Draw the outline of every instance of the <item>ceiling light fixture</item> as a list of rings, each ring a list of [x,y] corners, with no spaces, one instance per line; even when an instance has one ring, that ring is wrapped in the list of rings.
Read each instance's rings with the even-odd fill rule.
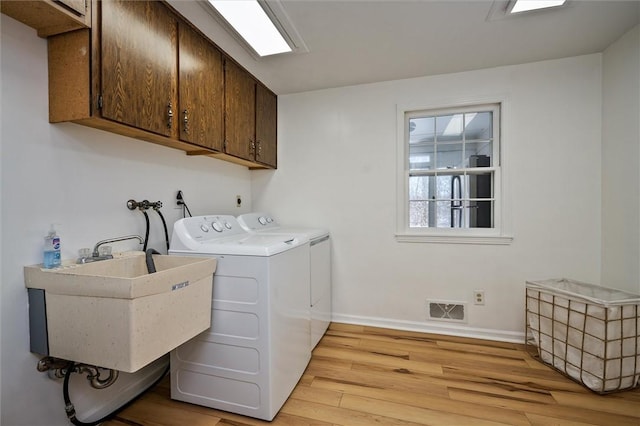
[[[543,9],[562,6],[567,0],[514,0],[510,6],[509,13],[512,14],[530,11],[534,10]]]
[[[225,0],[207,0],[215,9],[251,47],[259,56],[265,56],[288,52],[292,52],[292,48],[283,36],[257,0],[237,0],[233,1]]]

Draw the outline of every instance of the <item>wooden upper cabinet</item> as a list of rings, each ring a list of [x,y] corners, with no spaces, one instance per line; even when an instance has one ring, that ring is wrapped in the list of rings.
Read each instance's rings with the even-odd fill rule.
[[[255,80],[249,73],[232,61],[228,60],[225,63],[225,153],[237,157],[275,169],[277,165],[277,96]]]
[[[256,161],[274,168],[277,166],[277,96],[260,84],[256,85],[256,154],[255,159]]]
[[[275,168],[277,161],[277,97],[185,20],[164,2],[148,0],[92,0],[92,28],[66,32],[48,37],[49,95],[49,121],[53,123],[69,121],[182,150],[191,155],[205,155],[253,168]],[[69,3],[77,0],[62,0]]]
[[[162,3],[151,1],[140,1],[113,0],[101,2],[101,71],[102,117],[152,132],[166,136],[177,136],[177,20]]]
[[[223,151],[224,125],[224,75],[222,54],[206,39],[186,25],[179,25],[179,114],[180,136],[181,140],[219,151]]]
[[[91,0],[61,0],[57,1],[51,0],[0,0],[0,11],[5,14],[37,30],[38,36],[43,37],[59,34],[83,28],[87,28],[91,26]]]
[[[83,16],[86,14],[87,0],[57,0],[57,2],[66,7],[79,16]]]
[[[225,63],[225,153],[251,161],[255,161],[255,116],[256,82],[248,73],[233,62],[228,59]]]

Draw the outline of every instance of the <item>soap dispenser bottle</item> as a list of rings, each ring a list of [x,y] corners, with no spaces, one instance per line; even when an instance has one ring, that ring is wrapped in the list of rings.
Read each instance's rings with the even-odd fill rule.
[[[44,268],[49,269],[59,267],[61,264],[61,251],[60,253],[61,246],[60,237],[57,235],[53,224],[52,224],[48,234],[44,239]]]

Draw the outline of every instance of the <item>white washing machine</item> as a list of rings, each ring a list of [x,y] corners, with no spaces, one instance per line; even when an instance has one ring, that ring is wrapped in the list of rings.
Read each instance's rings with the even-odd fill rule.
[[[311,350],[315,347],[326,331],[331,321],[331,260],[330,237],[329,231],[325,229],[291,227],[281,226],[269,213],[259,212],[238,215],[238,221],[242,227],[250,232],[275,235],[296,235],[310,239],[310,287],[311,331]]]
[[[310,333],[309,304],[310,290],[308,238],[300,235],[256,235],[245,231],[233,216],[213,215],[181,219],[175,223],[169,253],[173,254],[217,257],[218,262],[213,282],[212,327],[171,352],[171,398],[178,400],[266,420],[272,420],[293,390],[310,360],[311,352],[309,347]]]

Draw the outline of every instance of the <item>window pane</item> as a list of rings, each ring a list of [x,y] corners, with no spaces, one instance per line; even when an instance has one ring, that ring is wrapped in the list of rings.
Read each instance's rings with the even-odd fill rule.
[[[493,201],[469,201],[469,228],[489,228],[493,227]]]
[[[469,198],[473,199],[476,198],[493,198],[492,177],[492,172],[476,174],[471,174],[468,176],[469,182]]]
[[[429,227],[428,222],[429,218],[428,209],[429,201],[410,201],[409,206],[409,227]]]
[[[436,145],[437,155],[437,161],[436,168],[440,169],[449,168],[459,168],[463,167],[463,143],[451,143],[443,144],[439,143]]]
[[[409,180],[409,201],[417,201],[428,200],[430,199],[435,187],[435,176],[411,176]]]
[[[439,175],[436,178],[436,190],[435,195],[437,199],[458,199],[465,198],[467,193],[467,181],[468,177],[460,173],[453,173],[455,174]]]
[[[451,199],[451,182],[452,176],[442,176],[440,175],[435,178],[435,186],[433,194],[434,198],[441,199]]]
[[[428,170],[433,168],[433,164],[435,160],[434,147],[434,143],[421,143],[419,144],[414,144],[409,146],[409,161],[410,163],[409,168],[412,170]]]
[[[409,143],[412,144],[427,142],[434,142],[435,128],[435,117],[420,117],[418,118],[411,118],[409,121]]]
[[[463,124],[463,114],[454,114],[452,115],[447,115],[436,117],[436,133],[437,141],[458,141],[462,139]]]
[[[492,120],[492,112],[479,112],[477,113],[469,113],[465,114],[465,138],[467,141],[472,140],[485,140],[492,139],[493,135]]]
[[[435,204],[435,211],[436,215],[435,224],[438,228],[451,227],[452,205],[452,201],[436,201]]]

